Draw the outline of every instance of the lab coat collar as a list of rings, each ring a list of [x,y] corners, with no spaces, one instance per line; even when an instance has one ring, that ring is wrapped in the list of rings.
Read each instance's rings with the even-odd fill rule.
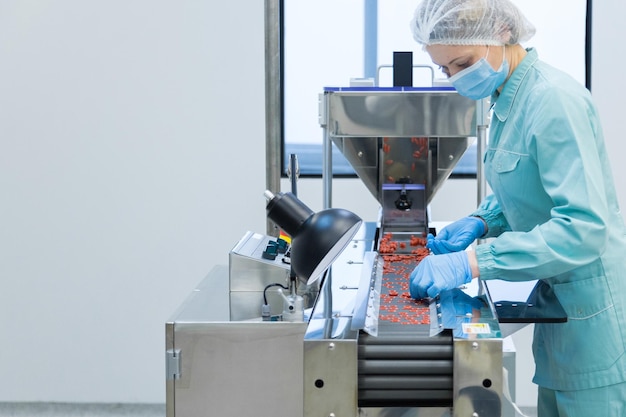
[[[505,83],[501,93],[495,92],[491,100],[494,113],[499,120],[503,122],[508,118],[515,97],[520,87],[522,82],[529,70],[535,63],[538,59],[538,54],[534,48],[529,48],[526,55],[515,69],[509,78]]]

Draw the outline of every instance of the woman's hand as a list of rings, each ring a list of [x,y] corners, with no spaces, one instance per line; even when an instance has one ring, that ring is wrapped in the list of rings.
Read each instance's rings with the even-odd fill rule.
[[[478,238],[484,235],[486,231],[486,225],[483,219],[476,217],[465,217],[443,228],[436,237],[429,233],[427,239],[427,248],[431,250],[433,254],[443,254],[465,250],[470,245]]]

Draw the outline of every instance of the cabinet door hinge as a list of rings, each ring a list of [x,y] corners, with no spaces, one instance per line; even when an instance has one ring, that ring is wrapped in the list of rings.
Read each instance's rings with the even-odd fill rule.
[[[181,378],[181,349],[170,349],[166,351],[166,380],[177,380]]]

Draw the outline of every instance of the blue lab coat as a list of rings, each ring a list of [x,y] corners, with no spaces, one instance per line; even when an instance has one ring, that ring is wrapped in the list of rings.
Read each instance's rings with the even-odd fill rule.
[[[568,315],[567,323],[536,324],[533,345],[536,368],[534,382],[543,387],[558,390],[577,390],[604,386],[626,381],[626,230],[618,203],[597,110],[588,91],[571,77],[539,60],[536,50],[531,48],[506,82],[501,93],[492,97],[493,112],[487,149],[484,156],[485,176],[493,192],[473,214],[481,217],[488,223],[487,237],[494,237],[476,248],[481,280],[502,279],[511,281],[544,280],[548,291],[556,296]]]

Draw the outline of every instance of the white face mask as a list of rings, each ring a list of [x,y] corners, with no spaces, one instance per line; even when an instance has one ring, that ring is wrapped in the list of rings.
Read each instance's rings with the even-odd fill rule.
[[[502,63],[499,69],[495,71],[486,59],[489,53],[488,49],[486,56],[467,68],[450,77],[449,80],[458,92],[462,95],[475,100],[479,100],[487,97],[493,94],[499,86],[503,84],[509,72],[509,66],[504,53]]]

